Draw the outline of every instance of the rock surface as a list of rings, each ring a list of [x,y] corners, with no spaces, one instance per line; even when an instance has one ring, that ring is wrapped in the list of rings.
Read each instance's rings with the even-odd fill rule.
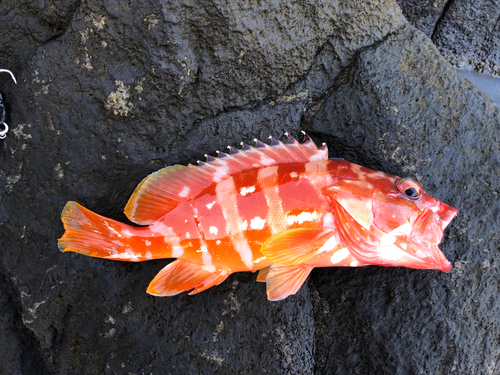
[[[409,21],[431,38],[440,51],[455,67],[471,69],[500,77],[500,25],[498,21],[500,17],[500,4],[494,1],[482,0],[437,0],[433,1],[417,0],[398,0],[404,14]]]
[[[498,373],[499,297],[498,289],[499,121],[498,108],[468,81],[455,73],[425,36],[407,23],[395,1],[324,2],[314,1],[298,4],[283,0],[269,5],[254,3],[175,1],[146,2],[90,1],[1,2],[0,7],[0,67],[13,70],[19,82],[17,86],[1,75],[0,88],[5,95],[11,131],[0,144],[0,228],[1,260],[0,329],[4,372],[11,374],[122,373],[281,373]],[[193,162],[228,145],[285,132],[295,134],[303,127],[319,141],[328,141],[331,155],[395,174],[416,176],[431,194],[461,210],[447,231],[441,247],[455,267],[448,273],[377,267],[315,270],[298,294],[276,304],[266,301],[265,288],[251,273],[233,275],[221,285],[193,297],[154,298],[144,293],[148,283],[167,261],[128,264],[59,253],[56,243],[63,231],[59,215],[66,201],[75,200],[103,215],[126,222],[122,211],[135,186],[149,173],[167,165]]]

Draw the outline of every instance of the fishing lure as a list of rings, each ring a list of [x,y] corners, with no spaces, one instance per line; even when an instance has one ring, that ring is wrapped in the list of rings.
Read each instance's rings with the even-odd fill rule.
[[[133,262],[164,258],[178,258],[161,270],[148,286],[147,293],[158,296],[172,296],[185,291],[196,294],[224,281],[231,273],[260,270],[256,281],[266,282],[268,300],[280,300],[297,292],[313,268],[337,266],[361,267],[368,265],[393,266],[449,271],[452,267],[438,247],[446,227],[458,211],[430,196],[412,179],[398,177],[366,168],[341,159],[329,160],[326,144],[319,148],[304,132],[304,142],[300,143],[286,134],[288,140],[283,143],[271,137],[270,145],[255,140],[255,147],[243,144],[241,149],[232,148],[216,157],[206,156],[208,161],[189,166],[175,165],[162,169],[146,177],[136,189],[125,208],[125,213],[131,221],[145,227],[134,227],[96,214],[75,202],[68,202],[63,210],[62,219],[66,231],[58,243],[61,251],[71,251],[94,257]]]

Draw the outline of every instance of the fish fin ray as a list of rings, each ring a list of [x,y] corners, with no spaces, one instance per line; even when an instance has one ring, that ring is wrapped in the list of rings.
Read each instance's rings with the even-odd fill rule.
[[[302,264],[312,258],[316,253],[334,233],[330,230],[318,228],[299,228],[297,229],[289,229],[276,234],[269,238],[263,245],[260,251],[265,256],[277,264],[290,266]]]
[[[183,292],[193,289],[192,295],[222,282],[230,273],[224,274],[224,271],[209,271],[206,266],[193,263],[182,259],[178,259],[170,263],[159,272],[151,282],[148,287],[147,292],[152,295],[159,296],[173,296]]]
[[[266,279],[270,269],[270,265],[269,267],[264,268],[259,271],[256,281],[259,282],[266,282]]]
[[[312,266],[304,265],[298,265],[294,266],[271,266],[266,279],[266,287],[268,300],[273,301],[281,300],[296,293],[304,283],[313,268]]]
[[[286,163],[315,161],[328,159],[328,152],[325,145],[319,148],[314,143],[306,134],[304,143],[300,143],[289,136],[286,144],[273,138],[270,145],[257,141],[255,147],[246,145],[241,149],[231,148],[229,153],[220,152],[218,157],[207,156],[207,162],[200,162],[198,166],[190,164],[188,166],[176,165],[164,168],[146,177],[138,186],[129,200],[125,209],[125,213],[132,222],[144,225],[151,224],[173,209],[180,203],[196,196],[213,183],[225,179],[234,174],[261,167],[273,166]]]
[[[194,295],[206,290],[212,287],[213,286],[220,285],[230,274],[230,272],[223,270],[213,274],[206,279],[195,287],[189,294],[190,295]]]
[[[139,261],[144,260],[140,254],[131,255],[127,253],[127,239],[122,235],[125,230],[139,232],[144,229],[130,226],[97,214],[87,209],[74,201],[69,201],[64,207],[61,218],[65,229],[65,233],[58,241],[58,246],[62,252],[70,251],[80,253],[84,255],[101,258],[125,261]]]

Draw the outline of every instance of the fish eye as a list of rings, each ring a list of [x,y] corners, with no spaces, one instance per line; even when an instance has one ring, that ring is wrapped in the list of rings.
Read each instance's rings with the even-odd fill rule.
[[[402,193],[404,196],[413,200],[416,200],[420,198],[422,194],[421,188],[419,184],[415,181],[411,179],[407,178],[399,178],[396,182],[395,184],[400,193]]]

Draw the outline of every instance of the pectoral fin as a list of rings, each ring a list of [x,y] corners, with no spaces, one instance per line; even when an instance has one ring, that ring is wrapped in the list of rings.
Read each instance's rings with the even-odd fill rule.
[[[268,300],[273,301],[281,300],[297,292],[307,278],[313,268],[312,266],[302,265],[296,266],[271,266],[267,274],[266,285]]]
[[[302,264],[314,256],[328,240],[332,237],[333,233],[331,230],[307,228],[301,228],[299,229],[289,229],[282,232],[278,233],[267,240],[263,245],[260,251],[263,255],[272,260],[274,264],[277,264],[290,266]]]

